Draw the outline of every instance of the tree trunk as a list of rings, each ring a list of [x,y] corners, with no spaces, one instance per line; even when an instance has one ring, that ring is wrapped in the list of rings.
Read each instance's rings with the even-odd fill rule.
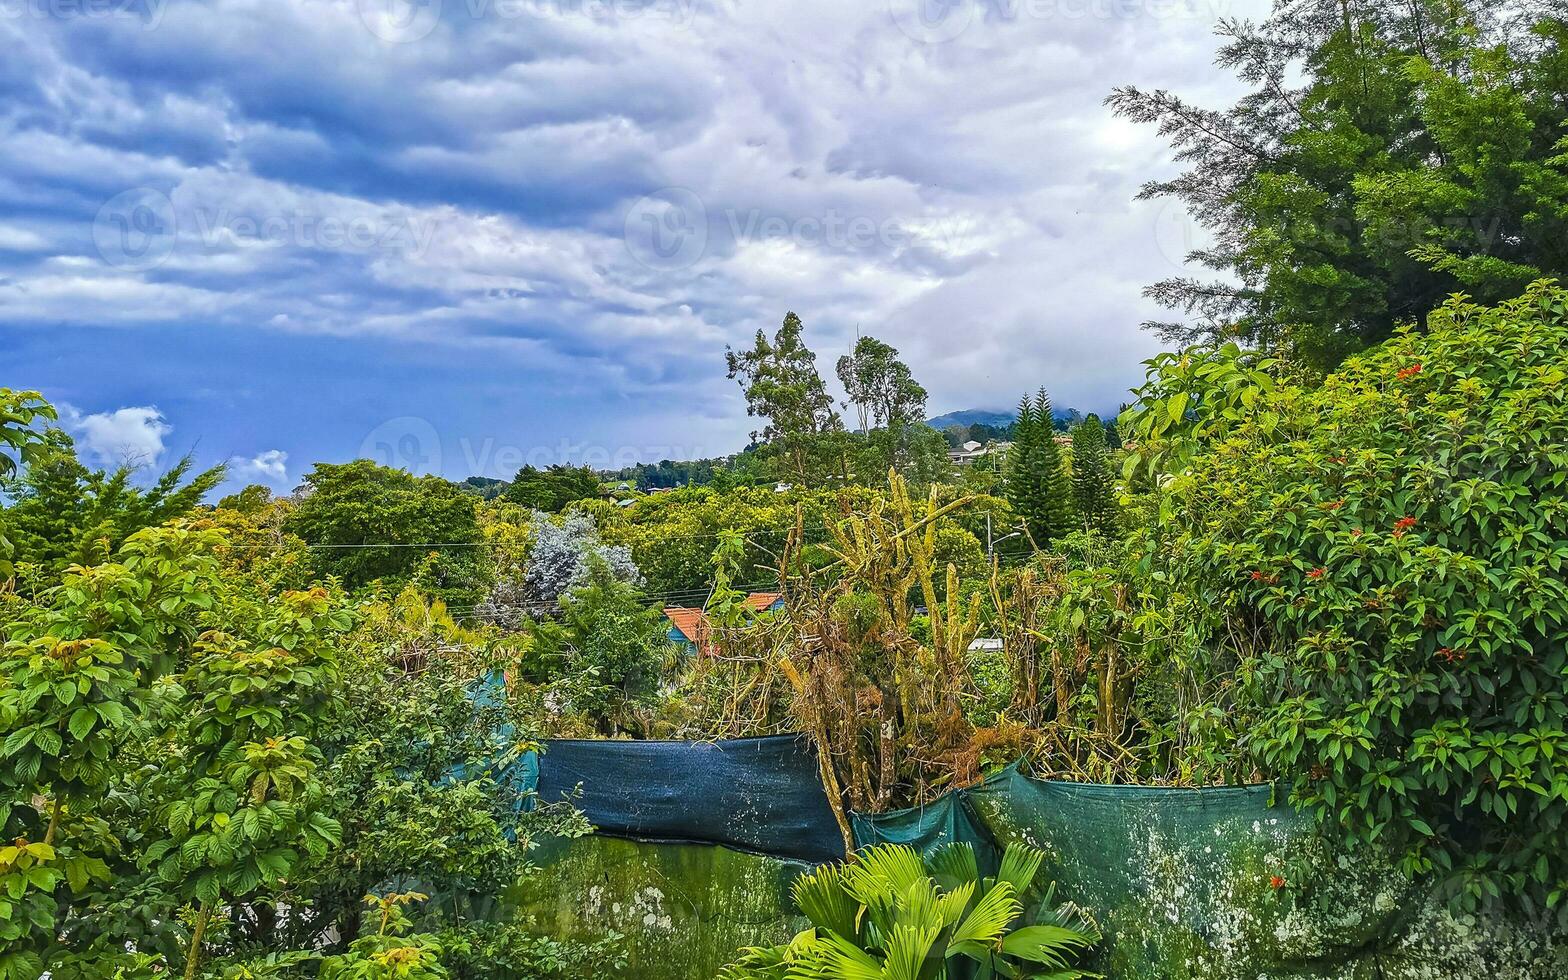
[[[202,943],[211,913],[211,906],[204,901],[200,905],[190,942],[184,974],[184,980],[195,980],[198,968]]]

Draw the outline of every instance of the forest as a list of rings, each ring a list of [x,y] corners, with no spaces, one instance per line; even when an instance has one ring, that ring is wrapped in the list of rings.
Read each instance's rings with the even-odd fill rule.
[[[1216,278],[1164,280],[1148,289],[1178,319],[1153,325],[1169,343],[1115,417],[1059,413],[1046,386],[1022,395],[1010,426],[929,427],[926,391],[893,344],[865,334],[834,366],[840,405],[794,311],[746,345],[704,354],[739,386],[756,431],[737,455],[603,472],[564,464],[465,483],[361,461],[316,463],[285,496],[258,485],[218,497],[225,471],[96,469],[25,377],[0,394],[0,926],[0,978],[568,978],[618,975],[624,936],[548,936],[495,912],[518,883],[545,874],[537,849],[594,832],[571,801],[521,800],[505,774],[549,739],[706,741],[794,733],[809,737],[848,860],[800,877],[793,895],[814,926],[785,945],[736,950],[727,978],[936,977],[966,957],[988,976],[1091,976],[1082,959],[1101,937],[1092,912],[1046,890],[1038,854],[1017,846],[984,879],[958,849],[920,857],[892,846],[856,852],[850,818],[928,804],[1022,759],[1037,777],[1079,783],[1186,788],[1267,784],[1348,855],[1378,854],[1467,914],[1503,909],[1563,928],[1568,887],[1568,291],[1556,283],[1568,266],[1568,23],[1548,7],[1416,2],[1301,5],[1260,23],[1223,22],[1220,61],[1252,90],[1232,107],[1206,110],[1165,91],[1117,88],[1108,106],[1165,136],[1185,171],[1144,191],[1181,200],[1214,237],[1190,259]],[[700,611],[700,636],[672,637],[668,608]],[[991,450],[956,465],[961,436]],[[505,698],[475,697],[498,678]]]

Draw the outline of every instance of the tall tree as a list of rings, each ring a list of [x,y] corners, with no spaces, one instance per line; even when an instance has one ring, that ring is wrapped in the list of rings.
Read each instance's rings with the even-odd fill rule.
[[[915,381],[908,366],[898,359],[898,350],[874,337],[864,336],[858,339],[852,354],[841,357],[837,363],[837,374],[857,412],[861,432],[866,433],[873,427],[888,428],[923,421],[927,390]]]
[[[1186,260],[1220,274],[1215,280],[1178,276],[1151,285],[1145,292],[1187,319],[1146,325],[1185,345],[1227,335],[1255,347],[1282,350],[1307,365],[1327,370],[1349,353],[1387,338],[1401,322],[1418,322],[1455,290],[1491,301],[1515,295],[1532,279],[1568,272],[1568,177],[1561,163],[1568,26],[1544,4],[1504,5],[1488,0],[1306,0],[1278,6],[1262,23],[1224,20],[1218,61],[1254,89],[1229,109],[1205,110],[1165,91],[1120,87],[1106,100],[1119,115],[1157,126],[1190,169],[1173,179],[1148,182],[1140,198],[1175,197],[1213,237],[1213,245],[1190,252]]]
[[[284,528],[314,547],[311,560],[319,573],[339,576],[351,589],[379,581],[394,593],[416,578],[426,593],[452,603],[472,604],[487,583],[478,527],[476,498],[437,476],[417,477],[405,471],[380,466],[366,459],[344,464],[317,463],[304,480],[308,491],[285,521]]]
[[[1042,387],[1032,401],[1027,395],[1021,400],[1015,430],[1014,448],[1006,485],[1006,494],[1035,544],[1042,547],[1071,530],[1071,489],[1064,471],[1059,446],[1055,443],[1054,414],[1048,393]]]
[[[751,434],[753,439],[769,442],[781,459],[784,472],[804,485],[824,474],[831,462],[832,436],[842,432],[842,424],[815,364],[815,354],[802,342],[803,324],[795,312],[789,312],[771,342],[760,329],[750,350],[725,349],[729,377],[738,381],[745,393],[749,415],[766,420],[766,425]]]
[[[1108,459],[1106,430],[1097,415],[1091,413],[1072,432],[1072,498],[1078,521],[1088,529],[1111,535],[1116,529],[1118,516],[1112,475]]]
[[[542,471],[530,464],[523,467],[500,495],[504,499],[538,510],[556,513],[574,500],[597,498],[601,493],[601,481],[598,473],[588,466],[551,465]]]
[[[922,438],[927,390],[915,381],[908,366],[898,359],[898,350],[881,341],[868,336],[858,339],[852,354],[841,357],[837,363],[837,374],[857,412],[861,433],[866,437],[881,476],[891,467],[906,472],[914,462],[927,463],[932,459],[931,441]]]

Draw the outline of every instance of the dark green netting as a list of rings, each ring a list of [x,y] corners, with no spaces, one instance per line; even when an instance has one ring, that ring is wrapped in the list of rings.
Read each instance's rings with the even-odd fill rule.
[[[1042,875],[1056,885],[1056,895],[1087,909],[1106,931],[1094,968],[1116,980],[1455,980],[1557,980],[1568,976],[1568,940],[1544,924],[1456,915],[1424,885],[1409,883],[1380,856],[1330,851],[1306,818],[1278,802],[1268,787],[1189,789],[1089,785],[1031,780],[1015,767],[917,809],[851,817],[856,843],[903,842],[925,852],[954,839],[972,843],[983,866],[993,869],[1005,844],[1024,840],[1047,853]],[[543,757],[498,758],[494,778],[514,800],[570,798],[605,835],[544,849],[538,855],[547,870],[531,886],[524,917],[549,933],[595,935],[611,928],[628,934],[634,962],[627,975],[642,980],[707,980],[732,946],[783,940],[796,927],[787,887],[804,862],[841,860],[841,843],[807,738],[785,737],[711,742],[548,741]],[[504,695],[504,687],[489,677],[474,691],[479,708]]]
[[[539,764],[538,798],[542,801],[570,800],[601,833],[653,841],[678,841],[720,844],[746,851],[811,862],[843,859],[843,841],[821,785],[814,751],[803,735],[700,742],[549,740]]]
[[[948,793],[937,800],[919,807],[877,814],[851,813],[850,818],[856,846],[861,847],[887,843],[906,844],[926,855],[941,845],[955,842],[968,843],[973,847],[982,874],[993,875],[999,866],[999,851],[990,836],[973,820],[964,793]]]

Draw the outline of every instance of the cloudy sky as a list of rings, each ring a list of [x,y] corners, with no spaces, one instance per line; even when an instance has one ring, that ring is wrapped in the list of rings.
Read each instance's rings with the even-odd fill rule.
[[[1149,132],[1112,118],[1100,102],[1116,83],[1165,87],[1218,104],[1236,89],[1211,63],[1217,18],[1263,12],[1257,0],[147,0],[0,0],[0,386],[43,389],[89,454],[104,462],[231,461],[235,480],[290,489],[312,462],[365,456],[451,476],[509,476],[522,462],[611,462],[732,453],[751,429],[738,388],[724,377],[723,350],[797,311],[826,376],[860,330],[895,344],[931,392],[930,411],[1010,406],[1023,391],[1047,384],[1060,406],[1112,410],[1156,346],[1136,325],[1154,312],[1139,288],[1178,269],[1191,232],[1178,210],[1131,200],[1141,181],[1170,171],[1168,150]]]

